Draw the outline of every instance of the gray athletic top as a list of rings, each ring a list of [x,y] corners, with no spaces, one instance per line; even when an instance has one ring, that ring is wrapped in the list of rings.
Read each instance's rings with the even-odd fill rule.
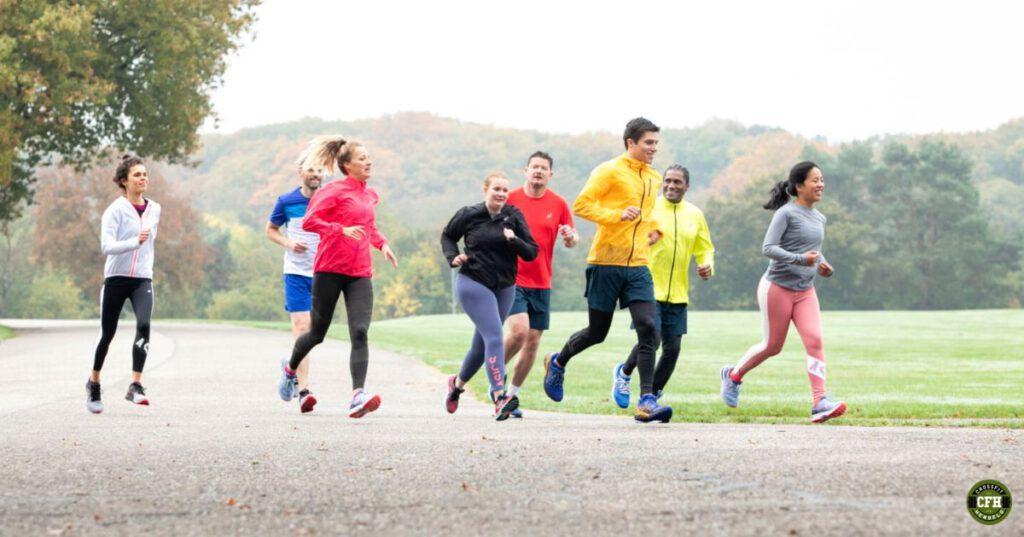
[[[824,236],[825,216],[816,209],[804,207],[795,202],[790,202],[778,209],[774,214],[764,239],[762,248],[763,254],[771,259],[764,277],[771,282],[792,290],[802,291],[812,288],[817,266],[806,266],[803,254],[815,250],[820,251]],[[818,262],[825,260],[822,254]]]

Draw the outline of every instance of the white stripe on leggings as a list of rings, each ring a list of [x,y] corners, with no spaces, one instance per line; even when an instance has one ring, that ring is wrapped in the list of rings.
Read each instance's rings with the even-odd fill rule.
[[[763,340],[759,343],[754,345],[748,349],[735,368],[735,370],[740,370],[754,356],[766,350],[769,337],[769,330],[768,307],[767,301],[768,297],[768,293],[771,283],[763,276],[759,283],[756,294],[762,321],[762,330]]]

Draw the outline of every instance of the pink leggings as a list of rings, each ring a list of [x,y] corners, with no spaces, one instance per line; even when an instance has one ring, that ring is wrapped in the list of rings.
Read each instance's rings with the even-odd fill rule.
[[[807,371],[811,386],[813,401],[815,405],[825,394],[825,380],[826,372],[819,302],[814,288],[803,291],[795,291],[780,286],[762,278],[757,288],[757,300],[761,311],[763,341],[749,348],[731,373],[733,380],[740,381],[744,375],[770,357],[780,353],[786,340],[790,321],[794,324],[803,342],[807,355]]]

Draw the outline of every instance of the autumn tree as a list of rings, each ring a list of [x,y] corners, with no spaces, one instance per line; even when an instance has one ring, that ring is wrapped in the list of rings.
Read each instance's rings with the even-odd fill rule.
[[[210,92],[220,81],[225,68],[224,56],[238,46],[240,36],[250,27],[258,0],[197,0],[186,2],[171,0],[82,0],[74,2],[51,0],[0,1],[0,223],[18,216],[22,202],[30,200],[35,168],[55,156],[81,170],[93,162],[96,154],[106,147],[126,148],[143,156],[181,163],[197,149],[197,129],[211,112]]]

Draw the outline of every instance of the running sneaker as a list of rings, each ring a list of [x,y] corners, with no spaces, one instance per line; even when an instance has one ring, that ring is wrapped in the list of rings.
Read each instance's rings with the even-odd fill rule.
[[[92,413],[97,414],[101,413],[103,410],[103,404],[101,400],[101,388],[99,383],[94,383],[90,380],[87,380],[86,385],[87,398],[86,401],[87,410]]]
[[[731,379],[731,373],[733,368],[730,366],[725,366],[720,370],[721,383],[720,394],[723,401],[727,406],[734,408],[738,407],[738,401],[740,389],[742,382],[736,382]]]
[[[503,396],[497,399],[495,403],[495,419],[498,421],[503,421],[508,419],[513,411],[517,409],[519,402],[517,396],[513,395],[514,396]]]
[[[612,398],[619,408],[625,409],[629,407],[630,399],[630,385],[631,377],[623,374],[622,370],[625,365],[620,363],[613,367],[612,390],[611,392]]]
[[[522,409],[518,408],[517,408],[513,410],[512,411],[510,415],[513,418],[521,419],[523,418],[523,414]]]
[[[445,407],[448,413],[454,413],[458,408],[460,396],[465,390],[456,386],[456,376],[452,375],[448,380],[448,391],[445,402]]]
[[[284,401],[290,401],[294,399],[297,387],[297,380],[295,371],[291,370],[289,366],[289,359],[286,358],[281,360],[281,367],[282,375],[278,386],[280,398]]]
[[[129,385],[125,398],[125,399],[135,404],[139,405],[148,406],[149,402],[148,397],[146,396],[144,387],[139,382],[134,382]]]
[[[311,391],[307,390],[303,390],[299,395],[300,403],[300,409],[302,413],[307,413],[313,411],[315,406],[318,402],[316,398]]]
[[[641,422],[645,423],[658,421],[666,424],[671,419],[673,412],[672,407],[660,405],[653,394],[647,394],[641,396],[636,409],[635,420]]]
[[[360,418],[370,412],[374,411],[379,408],[381,401],[380,396],[375,394],[368,394],[362,389],[357,389],[350,404],[349,413],[349,418]]]
[[[565,368],[558,366],[556,360],[560,353],[554,352],[548,354],[545,358],[544,365],[545,369],[544,386],[545,393],[555,402],[560,402],[563,398],[564,393],[563,387]]]
[[[840,417],[846,412],[847,408],[845,402],[839,401],[830,401],[826,395],[820,399],[812,408],[811,413],[811,421],[814,423],[822,423],[830,419]]]

